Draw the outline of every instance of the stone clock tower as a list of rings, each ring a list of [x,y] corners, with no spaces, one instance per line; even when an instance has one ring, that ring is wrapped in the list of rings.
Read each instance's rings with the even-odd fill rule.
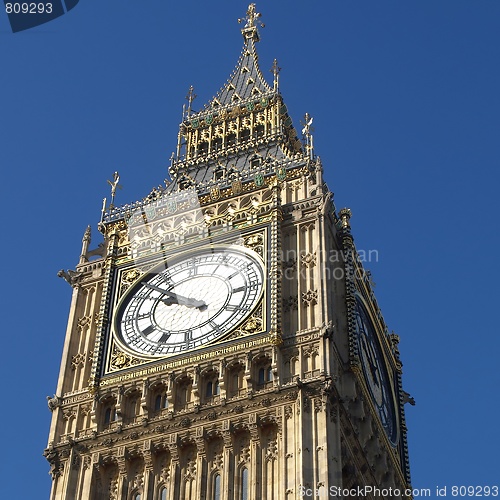
[[[349,208],[337,211],[324,180],[322,163],[314,152],[308,115],[300,139],[279,90],[277,63],[272,84],[266,83],[259,68],[256,48],[260,15],[251,4],[243,21],[244,46],[236,68],[223,88],[200,112],[192,110],[193,92],[191,88],[169,169],[171,180],[139,202],[115,207],[114,193],[120,177],[115,172],[110,206],[104,206],[99,228],[105,241],[92,251],[90,228],[85,233],[77,269],[58,273],[72,285],[72,300],[59,379],[54,397],[48,399],[53,418],[46,452],[53,480],[51,499],[176,500],[246,500],[321,497],[408,498],[410,481],[403,405],[409,398],[402,388],[397,334],[389,333],[351,235]]]

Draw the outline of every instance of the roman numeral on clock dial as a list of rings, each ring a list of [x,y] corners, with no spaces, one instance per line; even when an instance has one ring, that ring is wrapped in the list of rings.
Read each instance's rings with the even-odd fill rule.
[[[221,247],[221,250],[211,248],[180,258],[173,257],[148,274],[142,277],[139,284],[125,294],[119,305],[116,327],[121,341],[134,351],[149,357],[158,357],[182,353],[223,337],[246,319],[262,297],[265,274],[262,260],[255,252],[243,248]]]

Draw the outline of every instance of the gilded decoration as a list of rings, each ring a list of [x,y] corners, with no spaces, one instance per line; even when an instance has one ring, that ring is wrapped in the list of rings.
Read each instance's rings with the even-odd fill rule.
[[[244,246],[254,251],[258,254],[264,259],[264,237],[263,233],[256,233],[244,237]]]
[[[263,311],[263,304],[262,300],[260,304],[252,315],[237,329],[227,338],[227,340],[253,334],[260,333],[265,331],[265,323]],[[269,340],[272,341],[271,337]]]
[[[133,282],[137,280],[142,273],[137,269],[132,269],[123,273],[121,278],[120,295],[121,295],[130,287]]]
[[[144,363],[144,360],[139,359],[132,356],[122,351],[114,343],[113,347],[109,367],[110,372],[121,370]]]
[[[231,185],[231,190],[233,195],[238,195],[242,192],[243,188],[243,185],[241,180],[234,180]]]
[[[214,200],[214,201],[219,199],[221,195],[220,187],[219,186],[215,186],[210,189],[210,195],[212,200]]]
[[[276,346],[279,346],[283,344],[283,339],[282,335],[280,331],[272,331],[270,334],[271,339],[271,343]]]
[[[279,181],[283,181],[285,180],[287,176],[287,172],[285,167],[278,167],[276,170],[276,176]]]
[[[82,316],[84,317],[79,318],[77,322],[77,326],[79,331],[82,331],[86,329],[91,323],[91,317],[87,316]]]

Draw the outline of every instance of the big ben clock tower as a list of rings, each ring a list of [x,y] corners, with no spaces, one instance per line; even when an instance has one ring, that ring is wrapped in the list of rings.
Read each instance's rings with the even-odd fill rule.
[[[243,51],[225,87],[200,111],[193,112],[191,88],[169,169],[170,181],[134,204],[114,206],[114,193],[120,176],[111,181],[113,197],[97,226],[105,241],[92,251],[90,226],[85,233],[76,270],[59,272],[72,286],[73,296],[56,394],[48,402],[53,416],[46,453],[53,481],[51,499],[176,500],[246,500],[321,497],[411,498],[404,407],[408,395],[402,389],[397,335],[389,333],[351,236],[350,209],[335,210],[332,194],[323,180],[323,167],[313,148],[308,115],[300,139],[279,90],[277,63],[272,84],[266,82],[259,68],[256,48],[260,15],[251,3],[243,22]]]

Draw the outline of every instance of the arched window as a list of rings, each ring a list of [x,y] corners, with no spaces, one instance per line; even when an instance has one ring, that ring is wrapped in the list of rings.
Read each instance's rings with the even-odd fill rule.
[[[272,385],[273,378],[273,374],[270,360],[264,360],[260,366],[257,373],[257,384],[261,389],[269,387]]]
[[[217,397],[220,393],[218,375],[217,371],[211,370],[204,374],[203,378],[204,390],[202,394],[204,394],[204,402],[209,403],[216,402],[218,398]]]
[[[219,473],[218,473],[214,476],[213,483],[213,500],[220,500],[221,496],[221,477]]]
[[[192,396],[192,382],[191,378],[187,376],[184,376],[177,380],[175,390],[175,407],[176,411],[185,410],[191,408],[193,404],[191,400]]]
[[[207,397],[211,397],[213,395],[212,393],[213,389],[213,385],[212,381],[209,381],[206,386],[206,395]]]
[[[116,415],[115,402],[109,402],[109,400],[105,407],[103,419],[102,421],[105,428],[110,426],[116,419]]]
[[[248,492],[248,480],[249,482],[248,474],[248,470],[245,466],[241,471],[241,492],[240,499],[243,500],[248,500],[249,497]]]
[[[162,395],[160,394],[158,394],[155,399],[155,401],[154,410],[157,411],[161,410],[162,406]]]
[[[160,490],[159,500],[167,500],[167,489],[164,485]]]
[[[159,384],[161,385],[156,386],[152,395],[152,401],[151,401],[154,413],[157,414],[162,410],[168,407],[168,401],[166,392],[166,388],[163,384]]]
[[[241,364],[237,364],[229,369],[227,377],[228,391],[228,396],[231,397],[239,396],[243,395],[244,391],[244,368]]]
[[[141,407],[141,396],[139,392],[135,391],[128,395],[126,399],[125,408],[125,423],[132,423],[136,421],[136,419],[140,413]]]
[[[258,383],[260,384],[264,384],[273,380],[273,375],[271,366],[270,366],[266,368],[262,366],[259,370],[259,379]]]

